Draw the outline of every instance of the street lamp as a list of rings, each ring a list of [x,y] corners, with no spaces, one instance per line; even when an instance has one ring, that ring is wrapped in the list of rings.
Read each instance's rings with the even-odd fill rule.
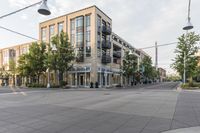
[[[190,19],[191,21],[190,14],[190,10],[191,0],[189,0],[188,11],[188,16],[187,21],[188,19],[187,25],[183,27],[184,28],[182,29],[187,31],[193,29],[193,24],[192,26]],[[186,52],[184,52],[184,67],[183,80],[184,85],[186,81]],[[186,36],[186,44],[187,42],[187,35]],[[187,32],[185,33],[187,34]]]
[[[47,0],[42,0],[42,1],[32,4],[23,8],[17,10],[13,12],[0,16],[0,19],[2,19],[6,17],[10,16],[17,13],[29,8],[35,6],[39,4],[41,4],[38,10],[38,14],[39,13],[43,15],[50,15],[51,13],[47,5]]]
[[[50,69],[48,68],[47,72],[48,70],[48,77],[47,88],[50,88]],[[53,53],[56,51],[57,51],[56,45],[54,43],[51,48]]]
[[[50,15],[51,13],[47,5],[47,0],[42,0],[42,2],[38,10],[39,13],[43,15]]]
[[[193,26],[191,22],[190,14],[190,10],[191,0],[189,0],[188,11],[187,23],[186,26],[183,27],[183,30],[188,30],[193,29]]]
[[[87,75],[86,70],[87,72],[87,67],[84,67],[85,71],[85,89],[87,86],[87,78],[86,80]]]

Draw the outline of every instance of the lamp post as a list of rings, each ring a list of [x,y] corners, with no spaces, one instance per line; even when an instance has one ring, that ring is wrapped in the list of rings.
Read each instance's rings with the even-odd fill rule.
[[[190,13],[191,0],[189,0],[188,9],[188,13],[187,22],[186,26],[183,27],[183,30],[186,30],[186,43],[187,43],[187,38],[188,30],[194,29],[193,28],[193,26],[191,22]],[[186,81],[186,51],[184,51],[184,65],[183,80],[184,85]],[[188,44],[186,44],[184,44],[186,45]],[[185,47],[186,49],[186,46]]]
[[[47,88],[50,88],[50,69],[48,67],[48,77]],[[51,48],[52,48],[52,49],[53,54],[56,50],[57,52],[57,49],[54,43]]]
[[[87,67],[83,67],[85,68],[85,89],[87,85],[86,86],[87,82],[87,78],[86,80],[87,74],[86,73]]]

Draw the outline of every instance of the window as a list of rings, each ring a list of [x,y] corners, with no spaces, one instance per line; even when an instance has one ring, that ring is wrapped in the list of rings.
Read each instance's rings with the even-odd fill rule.
[[[4,51],[3,52],[3,65],[5,65],[9,63],[9,52],[10,51],[6,50]]]
[[[91,39],[90,35],[90,31],[87,31],[86,34],[86,42],[89,43],[90,43],[90,39]]]
[[[26,54],[28,51],[27,47],[23,47],[21,50],[22,55],[23,54]]]
[[[70,22],[70,40],[72,45],[74,46],[75,40],[75,19],[72,19]]]
[[[79,47],[83,47],[83,41],[84,43],[83,36],[84,38],[83,27],[83,16],[79,17],[77,17],[76,20],[76,46]]]
[[[102,22],[102,26],[106,26],[106,23],[103,19]]]
[[[51,43],[51,39],[53,36],[55,32],[54,27],[54,25],[50,25],[49,28],[49,41],[51,46],[52,44]]]
[[[100,34],[101,32],[101,18],[98,14],[97,19],[97,33]]]
[[[58,23],[58,34],[62,33],[60,32],[63,31],[64,27],[63,26],[63,22],[59,22],[61,23]]]
[[[41,28],[41,39],[42,41],[46,41],[46,28]]]
[[[91,32],[90,28],[91,22],[90,23],[91,20],[89,15],[87,16],[86,17],[86,56],[89,57],[91,56]]]
[[[76,20],[76,27],[83,27],[83,16],[79,16],[81,17],[77,17]]]
[[[77,47],[82,47],[83,45],[83,33],[79,32],[81,33],[77,33],[76,36]]]
[[[89,14],[87,17],[86,15],[86,27],[89,27],[91,24],[90,19],[91,19]]]
[[[98,27],[101,26],[101,17],[99,15],[97,18],[97,23]]]
[[[73,34],[71,34],[71,40],[70,38],[72,46],[74,45],[75,41],[75,35]]]
[[[50,25],[49,27],[49,31],[50,39],[54,34],[55,30],[54,29],[54,25]]]
[[[72,31],[75,30],[75,19],[72,19],[71,22],[71,29]]]

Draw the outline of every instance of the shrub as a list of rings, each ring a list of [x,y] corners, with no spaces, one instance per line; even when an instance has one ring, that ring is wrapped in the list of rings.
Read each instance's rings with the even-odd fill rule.
[[[67,85],[68,83],[65,81],[60,81],[60,86],[62,87]]]
[[[31,84],[27,84],[27,87],[32,88],[43,88],[47,87],[43,84],[33,83],[29,83]]]
[[[117,85],[115,86],[117,87],[124,87],[120,84],[119,84]]]

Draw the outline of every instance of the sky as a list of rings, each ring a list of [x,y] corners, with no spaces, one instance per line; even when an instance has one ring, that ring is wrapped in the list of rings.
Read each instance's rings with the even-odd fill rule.
[[[95,5],[98,7],[110,17],[112,18],[113,27],[112,28],[113,31],[135,47],[137,48],[141,48],[153,46],[157,41],[158,45],[174,42],[177,42],[177,38],[182,34],[185,33],[182,29],[186,22],[187,16],[188,0],[48,0],[48,5],[52,13],[50,16],[43,16],[37,13],[38,6],[32,7],[24,11],[8,17],[0,19],[0,25],[27,35],[35,38],[39,38],[39,23],[43,21],[81,9],[90,6]],[[167,70],[167,73],[173,73],[174,71],[170,68],[170,64],[172,64],[172,60],[175,56],[174,51],[176,47],[176,44],[158,48],[158,66],[163,68]],[[41,0],[0,0],[0,16],[7,14],[18,9],[40,1]],[[0,48],[2,48],[15,45],[33,41],[33,40],[11,33],[0,28]],[[199,34],[200,26],[200,11],[199,7],[200,3],[200,0],[192,0],[191,7],[191,22],[193,23],[194,27],[193,31]],[[153,63],[155,62],[155,52],[154,48],[150,49],[143,50],[152,57]]]

